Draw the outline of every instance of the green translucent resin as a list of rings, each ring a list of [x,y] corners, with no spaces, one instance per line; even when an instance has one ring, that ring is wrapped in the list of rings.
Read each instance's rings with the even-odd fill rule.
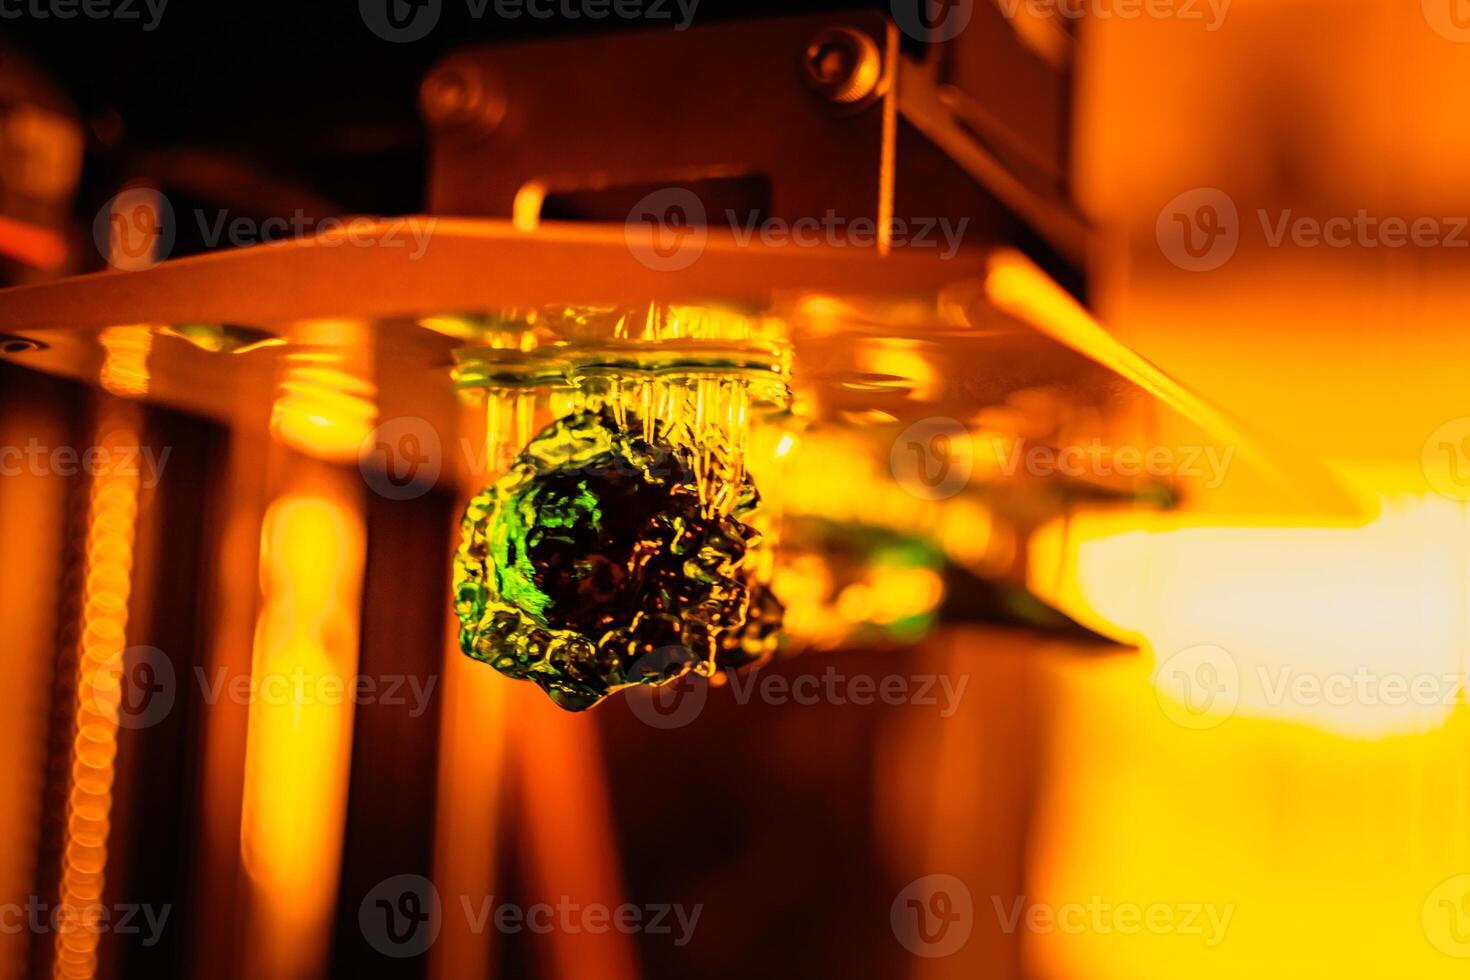
[[[527,445],[508,472],[469,503],[455,567],[455,601],[464,652],[509,676],[536,682],[564,709],[583,710],[624,686],[665,684],[692,669],[705,674],[760,659],[773,649],[782,614],[780,603],[751,575],[749,558],[761,535],[746,522],[760,502],[753,483],[743,473],[727,514],[702,501],[694,447],[651,443],[641,420],[604,410],[574,413],[551,424]]]

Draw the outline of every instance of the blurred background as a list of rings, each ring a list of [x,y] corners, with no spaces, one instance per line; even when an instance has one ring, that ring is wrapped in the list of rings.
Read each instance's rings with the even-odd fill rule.
[[[428,2],[72,7],[0,6],[0,251],[8,290],[0,293],[0,742],[0,976],[270,976],[1107,978],[1463,975],[1470,956],[1470,404],[1465,395],[1470,143],[1460,95],[1470,74],[1470,12],[1457,0],[977,0],[944,4],[564,4],[556,9]],[[781,649],[767,665],[571,712],[460,653],[450,590],[463,505],[555,410],[451,372],[467,350],[525,351],[572,342],[543,312],[558,302],[632,310],[697,302],[734,313],[792,347],[790,407],[750,424],[748,463],[771,507],[769,578],[787,613]],[[954,256],[883,241],[739,244],[713,227],[725,212],[779,224],[828,214],[962,230]],[[710,242],[684,269],[654,269],[627,233],[644,201],[673,187],[708,210]],[[380,215],[432,215],[422,261],[290,244]]]

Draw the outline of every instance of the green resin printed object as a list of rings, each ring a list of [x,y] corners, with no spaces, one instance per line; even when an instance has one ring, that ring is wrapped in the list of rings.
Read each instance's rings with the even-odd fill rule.
[[[649,440],[655,427],[628,413],[620,420],[611,408],[575,412],[551,424],[526,446],[508,471],[469,503],[455,567],[455,600],[463,652],[513,678],[533,680],[562,708],[582,711],[623,687],[669,683],[691,670],[705,675],[762,659],[774,649],[783,609],[767,588],[755,580],[753,553],[761,534],[746,522],[760,503],[755,486],[742,468],[722,507],[711,506],[709,486],[697,473],[708,470],[708,450],[687,439],[662,444]]]

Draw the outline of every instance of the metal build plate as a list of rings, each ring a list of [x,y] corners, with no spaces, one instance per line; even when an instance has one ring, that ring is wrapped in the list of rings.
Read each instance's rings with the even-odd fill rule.
[[[1300,455],[1272,448],[1113,340],[1083,308],[1020,255],[1006,248],[966,249],[944,259],[937,250],[902,249],[883,257],[870,249],[765,244],[701,231],[697,254],[679,268],[654,268],[633,226],[545,224],[533,232],[515,229],[508,221],[394,218],[346,231],[0,291],[0,333],[41,347],[3,355],[25,366],[98,384],[108,360],[108,342],[123,327],[147,336],[145,378],[132,394],[236,426],[265,427],[284,369],[294,359],[331,361],[363,381],[371,419],[426,419],[440,434],[465,433],[466,414],[450,378],[455,349],[477,341],[428,329],[423,323],[444,318],[550,306],[656,302],[726,306],[777,319],[794,345],[793,385],[809,428],[867,446],[874,473],[886,477],[905,432],[929,433],[953,420],[975,437],[976,484],[1028,526],[1063,507],[1097,504],[1234,513],[1311,513],[1324,520],[1354,520],[1358,511],[1327,474]],[[1150,449],[1213,450],[1233,460],[1227,480],[1205,480],[1181,468],[1155,473],[1145,459]],[[484,475],[457,453],[440,479],[459,490],[473,488]],[[403,242],[408,220],[430,229],[419,249]]]

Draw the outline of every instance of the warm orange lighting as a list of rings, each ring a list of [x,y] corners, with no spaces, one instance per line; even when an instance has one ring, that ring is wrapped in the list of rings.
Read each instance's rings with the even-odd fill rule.
[[[0,496],[0,527],[7,529],[0,541],[0,621],[5,622],[6,685],[0,689],[0,743],[7,747],[6,764],[0,768],[0,841],[0,903],[22,904],[35,888],[45,791],[38,774],[44,770],[47,748],[48,705],[52,694],[60,598],[67,564],[65,549],[53,545],[63,537],[68,508],[67,478],[54,473],[5,475]],[[66,422],[42,403],[17,411],[8,406],[0,414],[0,445],[19,445],[32,436],[55,446],[67,439]],[[24,931],[0,932],[0,976],[24,975],[34,938]]]
[[[1114,635],[1137,637],[1160,665],[1184,650],[1178,669],[1200,668],[1190,649],[1207,643],[1224,651],[1209,656],[1209,670],[1230,686],[1223,706],[1231,715],[1291,720],[1346,734],[1371,737],[1437,728],[1464,702],[1463,685],[1470,662],[1466,652],[1464,555],[1470,552],[1470,529],[1461,506],[1437,497],[1406,497],[1385,501],[1382,516],[1362,527],[1168,527],[1162,518],[1156,531],[1120,530],[1124,517],[1101,515],[1075,518],[1066,528],[1057,523],[1039,534],[1032,545],[1031,586],[1086,622]]]
[[[75,924],[56,933],[53,976],[70,980],[88,980],[96,975],[99,933],[83,916],[101,903],[104,892],[115,768],[123,654],[125,650],[140,477],[137,468],[113,464],[138,444],[137,415],[131,405],[110,405],[99,418],[96,445],[105,450],[103,467],[93,478],[87,515],[81,623],[77,667],[77,693],[58,904],[80,914],[67,919]]]
[[[512,223],[519,231],[535,231],[540,223],[541,214],[548,188],[543,182],[535,181],[522,186],[515,195],[512,204]]]
[[[515,688],[461,653],[455,629],[449,628],[445,656],[433,880],[442,895],[494,895],[497,887],[497,829],[504,823],[504,786],[510,759],[507,736]],[[438,980],[454,980],[466,976],[494,976],[495,935],[475,931],[466,916],[448,915],[430,954],[430,975]]]
[[[874,379],[875,386],[906,391],[910,398],[924,402],[936,400],[942,387],[941,373],[933,362],[924,345],[915,340],[895,338],[871,341],[857,347],[854,359],[856,369],[869,375]]]
[[[151,329],[146,326],[117,326],[104,329],[99,338],[106,354],[99,381],[104,389],[116,395],[127,397],[142,397],[148,393],[150,381],[148,359],[152,344]]]
[[[1129,380],[1224,444],[1248,449],[1250,441],[1236,425],[1206,405],[1146,359],[1115,339],[1086,309],[1026,257],[1016,251],[1000,249],[989,260],[984,292],[995,306]]]
[[[1052,664],[1056,724],[1047,737],[1054,751],[1033,845],[1035,864],[1031,900],[1051,909],[1105,898],[1110,908],[1203,905],[1230,921],[1215,937],[1206,931],[1123,929],[1106,917],[1074,931],[1055,929],[1027,937],[1032,967],[1040,976],[1237,978],[1269,964],[1269,976],[1462,977],[1469,944],[1455,938],[1457,906],[1436,901],[1464,898],[1470,861],[1470,758],[1464,751],[1468,731],[1465,555],[1470,553],[1470,524],[1461,505],[1441,498],[1404,496],[1383,500],[1381,517],[1362,527],[1188,527],[1163,517],[1154,531],[1126,530],[1118,517],[1081,518],[1044,530],[1033,547],[1032,585],[1102,630],[1138,638],[1141,655]]]
[[[339,867],[354,712],[350,697],[324,696],[324,692],[350,692],[357,667],[360,587],[365,544],[362,518],[349,491],[325,475],[313,492],[292,493],[275,500],[264,518],[261,549],[262,607],[257,625],[252,674],[254,694],[250,705],[240,850],[255,893],[252,941],[259,976],[311,976],[325,957]]]
[[[288,355],[288,361],[271,420],[271,431],[283,442],[303,452],[330,460],[351,459],[357,454],[363,441],[371,431],[375,417],[373,385],[337,367],[336,355]]]
[[[1034,865],[1028,900],[1052,908],[1104,899],[1113,908],[1162,906],[1180,910],[1172,928],[1118,928],[1121,920],[1104,918],[1075,931],[1050,930],[1026,935],[1030,976],[1108,978],[1368,977],[1464,978],[1467,944],[1456,903],[1463,900],[1470,854],[1465,828],[1470,820],[1470,712],[1459,706],[1432,731],[1368,741],[1284,720],[1241,716],[1206,731],[1181,728],[1159,707],[1148,660],[1113,658],[1052,665],[1048,694],[1058,720],[1048,733],[1047,778],[1029,843]]]
[[[296,450],[321,459],[340,462],[355,460],[377,419],[377,388],[369,379],[372,368],[364,326],[350,321],[314,321],[296,325],[292,342],[304,345],[321,345],[321,349],[302,349],[286,355],[269,428],[278,440]]]
[[[1012,545],[1007,529],[997,525],[983,503],[960,495],[941,501],[924,499],[896,480],[887,459],[875,458],[862,434],[830,429],[807,432],[798,442],[789,434],[767,427],[754,430],[750,465],[759,486],[771,488],[770,494],[789,515],[816,515],[831,521],[885,529],[932,539],[956,562],[971,569],[992,571],[1009,563]],[[955,446],[955,453],[970,451],[970,446]]]
[[[1031,551],[1031,583],[1101,629],[1130,633],[1144,646],[1139,655],[1052,664],[1046,694],[1055,719],[1046,734],[1048,776],[1030,838],[1034,902],[1209,903],[1234,910],[1222,942],[1168,931],[1027,933],[1027,975],[1062,978],[1463,977],[1470,971],[1470,909],[1464,875],[1470,871],[1470,724],[1459,686],[1466,674],[1470,526],[1463,502],[1431,494],[1436,430],[1465,414],[1464,248],[1275,247],[1261,229],[1282,215],[1464,215],[1466,132],[1453,109],[1465,45],[1448,43],[1440,30],[1459,4],[1379,2],[1335,5],[1330,28],[1303,47],[1301,37],[1328,24],[1311,4],[1236,3],[1218,31],[1167,18],[1089,18],[1077,65],[1076,195],[1101,230],[1089,274],[1089,299],[1115,336],[1249,425],[1298,448],[1293,457],[1325,462],[1379,514],[1357,526],[1310,526],[1314,520],[1199,520],[1197,515],[1082,517],[1051,527]],[[1238,206],[1239,247],[1222,267],[1199,273],[1179,264],[1156,230],[1176,196],[1215,192]],[[1386,44],[1403,70],[1377,71],[1353,54]],[[995,295],[1021,301],[1020,277],[994,274]]]
[[[525,758],[534,755],[542,764],[522,767],[527,892],[538,901],[556,901],[558,896],[569,896],[578,903],[599,903],[613,909],[625,900],[626,892],[619,865],[598,730],[581,715],[569,715],[543,699],[523,690],[517,692],[520,748]],[[638,975],[637,954],[630,936],[612,929],[604,932],[553,930],[548,936],[550,976],[558,978],[598,977],[602,980],[634,980]],[[564,832],[569,814],[576,814],[577,833]]]
[[[59,269],[66,261],[69,251],[65,238],[54,230],[0,215],[0,253],[40,269],[49,271]]]

